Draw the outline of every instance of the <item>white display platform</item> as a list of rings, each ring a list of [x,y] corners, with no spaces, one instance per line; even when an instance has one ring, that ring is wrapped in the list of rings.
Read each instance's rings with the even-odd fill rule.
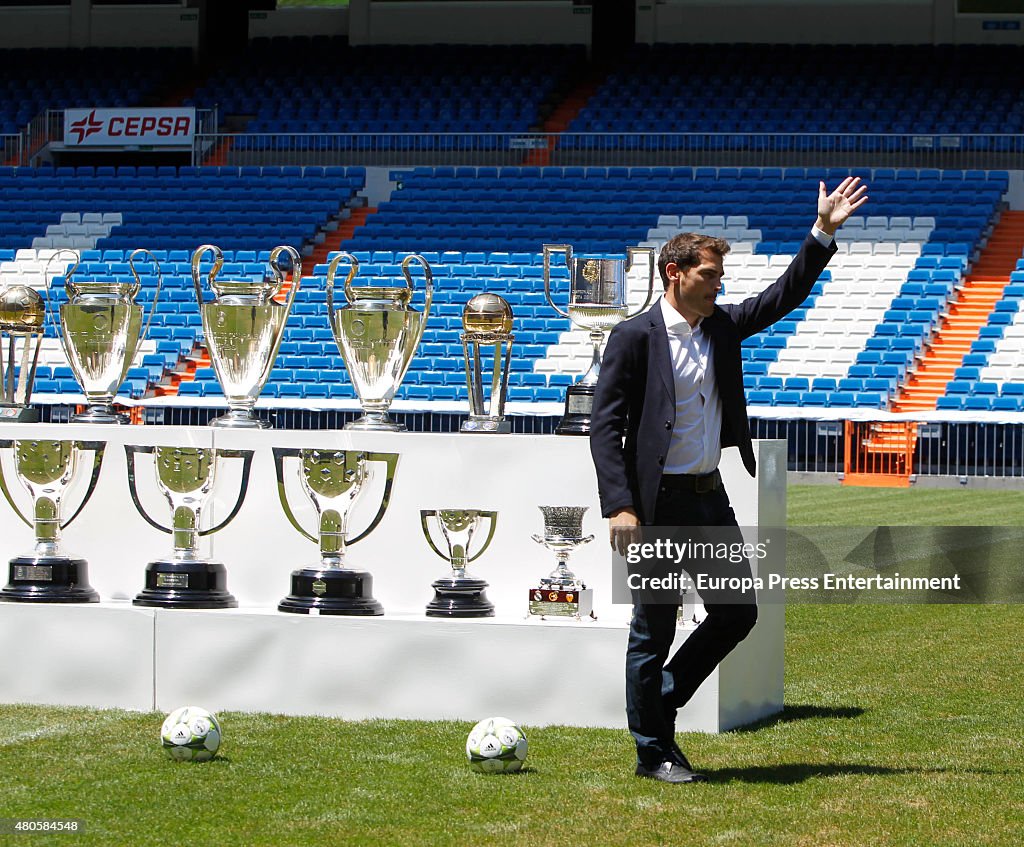
[[[0,700],[166,710],[190,701],[212,708],[346,717],[479,719],[482,715],[507,712],[523,723],[624,727],[624,655],[630,606],[611,604],[611,559],[587,439],[555,436],[216,430],[209,428],[9,424],[0,429],[0,439],[37,438],[106,441],[106,454],[94,497],[64,534],[65,547],[90,561],[90,580],[104,602],[87,606],[0,603]],[[124,444],[190,445],[255,450],[246,500],[233,523],[204,542],[204,550],[227,565],[229,589],[240,602],[237,610],[199,611],[138,609],[129,602],[141,590],[146,562],[169,555],[170,539],[140,518],[129,495]],[[318,562],[317,548],[293,529],[279,504],[272,447],[376,450],[400,454],[391,505],[377,529],[349,550],[349,561],[374,573],[374,593],[387,613],[378,619],[278,614],[276,604],[288,593],[291,570]],[[754,631],[705,683],[679,718],[679,728],[716,732],[763,717],[782,708],[783,607],[764,606]],[[499,511],[493,544],[470,569],[486,580],[497,618],[459,621],[427,619],[422,610],[433,595],[430,582],[446,573],[444,563],[430,551],[420,531],[420,508],[475,508]],[[527,590],[555,567],[552,554],[530,538],[544,529],[538,505],[589,505],[583,528],[596,539],[573,553],[570,566],[594,589],[598,621],[526,620]],[[755,442],[760,474],[756,482],[747,476],[734,449],[724,451],[722,471],[741,526],[782,526],[785,518],[785,443]],[[224,460],[204,523],[222,520],[236,500],[241,461]],[[0,499],[0,561],[30,550],[33,534]],[[140,498],[157,521],[169,524],[169,508],[157,488],[149,454],[137,457]],[[375,514],[384,482],[377,471],[353,510],[351,530],[360,531]],[[287,486],[293,509],[310,531],[315,513],[300,491],[295,461],[290,462]],[[13,494],[26,512],[29,498],[15,480],[10,450],[3,449],[0,461]],[[85,490],[85,466],[67,500],[73,510]],[[759,567],[782,571],[781,553]]]

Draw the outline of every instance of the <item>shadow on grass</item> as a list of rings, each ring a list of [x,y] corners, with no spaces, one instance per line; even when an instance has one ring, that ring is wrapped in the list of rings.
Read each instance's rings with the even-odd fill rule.
[[[908,774],[943,773],[942,769],[916,768],[897,768],[858,764],[798,763],[770,766],[758,766],[744,768],[700,769],[713,782],[718,783],[735,781],[753,783],[793,784],[816,778],[856,775],[861,776],[888,776]]]
[[[728,732],[743,733],[755,732],[781,724],[804,720],[817,719],[851,719],[859,717],[865,714],[865,710],[859,707],[830,707],[805,704],[794,704],[784,706],[783,711],[754,722],[737,727]]]

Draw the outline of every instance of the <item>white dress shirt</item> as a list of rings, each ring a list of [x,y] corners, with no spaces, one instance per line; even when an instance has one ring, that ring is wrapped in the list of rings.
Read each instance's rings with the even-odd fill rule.
[[[722,408],[712,365],[712,342],[701,330],[701,318],[694,327],[662,297],[659,304],[664,318],[675,387],[675,423],[663,471],[667,474],[707,474],[717,469],[721,456]],[[810,232],[823,247],[831,246],[833,237],[814,226]]]

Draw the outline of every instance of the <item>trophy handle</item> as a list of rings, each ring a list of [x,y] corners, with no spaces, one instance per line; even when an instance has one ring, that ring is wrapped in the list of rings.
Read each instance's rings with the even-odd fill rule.
[[[23,514],[10,493],[1,465],[0,467],[0,492],[2,492],[5,498],[19,518],[29,527],[34,527],[34,523]],[[14,440],[0,440],[0,448],[14,448]]]
[[[286,493],[285,486],[284,468],[283,463],[285,458],[298,456],[300,451],[296,448],[282,448],[274,447],[273,452],[279,499],[286,517],[291,525],[303,536],[314,543],[319,543],[319,538],[305,530],[298,521],[292,510]]]
[[[334,319],[334,302],[335,278],[339,264],[343,261],[349,262],[350,268],[344,283],[344,289],[347,300],[351,302],[353,298],[351,292],[351,282],[357,276],[360,266],[358,260],[351,254],[347,252],[341,252],[332,259],[328,266],[327,279],[327,304],[328,316],[333,327]]]
[[[200,265],[203,255],[208,251],[212,251],[214,255],[214,263],[209,275],[209,281],[212,286],[223,265],[223,254],[220,248],[214,245],[207,244],[199,246],[193,254],[191,261],[191,272],[199,306],[203,305],[203,297],[200,273]]]
[[[276,360],[284,335],[284,325],[288,319],[301,283],[302,267],[301,258],[298,252],[291,246],[285,245],[273,248],[269,258],[269,263],[278,283],[277,289],[272,297],[279,293],[285,282],[285,275],[278,263],[278,258],[282,252],[287,253],[291,259],[292,265],[292,283],[287,300],[284,305],[285,311],[280,330],[277,334],[269,360],[272,364]]]
[[[47,262],[44,271],[44,286],[46,297],[46,310],[54,324],[58,337],[62,338],[63,334],[60,321],[50,303],[50,290],[51,284],[49,270],[50,264],[62,254],[67,253],[73,257],[73,264],[64,272],[65,282],[65,289],[70,299],[79,293],[80,289],[70,280],[80,264],[80,257],[78,252],[65,248],[61,248],[56,251]]]
[[[239,495],[231,511],[223,521],[207,529],[198,531],[198,537],[204,537],[218,532],[232,522],[238,513],[245,499],[249,485],[249,480],[254,451],[250,450],[224,449],[214,449],[215,460],[221,457],[243,459],[242,477],[240,483]]]
[[[436,545],[432,537],[429,529],[428,518],[433,517],[437,515],[437,510],[420,510],[421,526],[423,534],[431,550],[443,560],[447,560],[447,558]]]
[[[415,261],[423,267],[425,275],[425,303],[423,313],[423,319],[420,323],[419,330],[416,339],[416,346],[420,343],[431,308],[433,292],[432,270],[426,259],[417,253],[404,257],[401,266],[402,273],[410,292],[414,289],[414,282],[408,267]]]
[[[482,511],[480,513],[481,517],[485,517],[489,519],[490,528],[487,537],[476,554],[466,559],[468,565],[480,557],[488,548],[493,538],[496,529],[497,521],[497,511]]]
[[[148,317],[140,338],[140,342],[145,340],[148,336],[148,330],[156,309],[162,285],[162,274],[159,262],[152,252],[144,248],[138,248],[129,255],[129,266],[135,282],[130,295],[133,301],[141,289],[141,281],[135,266],[135,259],[137,255],[142,254],[148,255],[157,268],[158,282],[153,302],[150,307]]]
[[[155,453],[155,446],[142,446],[125,444],[125,448],[128,471],[128,481],[131,498],[139,514],[153,527],[166,534],[171,534],[173,530],[169,527],[165,527],[151,517],[143,506],[137,492],[136,481],[135,458],[136,453]]]
[[[61,530],[65,528],[75,520],[90,500],[96,487],[105,451],[106,442],[75,442],[76,449],[83,450],[90,450],[94,452],[93,467],[87,492],[85,496],[71,517],[60,525]]]
[[[543,269],[545,297],[554,310],[564,317],[569,318],[569,313],[555,304],[551,296],[550,283],[550,258],[552,253],[564,253],[566,266],[571,269],[572,251],[571,245],[563,244],[545,244],[543,247]]]
[[[628,317],[632,317],[644,311],[650,303],[653,295],[654,287],[655,254],[653,248],[647,248],[627,247],[628,263],[625,270],[627,274],[632,269],[637,257],[646,255],[648,258],[649,281],[648,279],[648,293],[643,305],[635,312],[628,315]]]
[[[370,533],[380,523],[389,504],[399,455],[395,453],[373,452],[365,452],[366,461],[373,461],[384,462],[387,467],[387,475],[385,483],[385,488],[381,502],[375,517],[366,529],[354,538],[345,540],[346,545],[354,544]]]

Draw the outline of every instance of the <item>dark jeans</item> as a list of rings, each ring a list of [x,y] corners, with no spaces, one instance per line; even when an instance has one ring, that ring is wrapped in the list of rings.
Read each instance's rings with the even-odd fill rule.
[[[637,745],[638,763],[654,767],[664,761],[678,761],[678,751],[674,739],[676,713],[732,649],[748,635],[757,620],[757,606],[752,603],[723,602],[711,592],[701,592],[707,615],[669,660],[668,655],[675,637],[678,604],[635,602],[626,656],[626,698],[628,725]],[[690,491],[663,489],[659,492],[654,523],[657,527],[678,526],[737,527],[736,518],[724,488],[701,494]],[[706,571],[716,576],[751,576],[749,561],[739,563],[715,562],[714,569]],[[743,541],[738,527],[734,538]]]

